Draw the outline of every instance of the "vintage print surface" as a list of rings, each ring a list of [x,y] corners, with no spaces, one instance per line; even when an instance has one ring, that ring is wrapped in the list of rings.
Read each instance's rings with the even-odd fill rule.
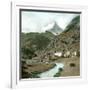
[[[20,77],[21,79],[34,78],[42,78],[59,77],[78,76],[80,76],[80,13],[78,12],[53,11],[43,10],[22,9],[21,9],[20,12],[20,63],[21,61],[20,68]]]

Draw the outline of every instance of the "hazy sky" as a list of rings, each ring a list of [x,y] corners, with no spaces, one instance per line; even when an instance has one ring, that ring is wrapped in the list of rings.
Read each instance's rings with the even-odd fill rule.
[[[43,32],[46,30],[42,28],[44,28],[44,27],[53,22],[56,21],[59,26],[64,30],[65,28],[72,19],[77,15],[79,14],[64,13],[55,13],[49,12],[51,13],[45,12],[38,12],[32,11],[34,12],[30,11],[22,11],[22,18],[21,16],[22,20],[22,32],[28,33],[29,32]]]

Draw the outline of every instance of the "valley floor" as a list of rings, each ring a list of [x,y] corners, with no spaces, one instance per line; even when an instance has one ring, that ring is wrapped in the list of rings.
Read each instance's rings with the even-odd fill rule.
[[[80,58],[78,57],[74,57],[72,58],[63,58],[58,60],[57,62],[60,62],[64,64],[64,68],[60,75],[61,77],[66,76],[80,76]]]
[[[61,77],[72,76],[80,76],[80,58],[78,57],[73,57],[71,58],[59,58],[59,59],[52,62],[52,61],[46,64],[47,63],[43,63],[39,64],[41,63],[33,64],[27,64],[29,65],[25,64],[24,63],[23,68],[24,66],[23,71],[28,73],[25,73],[30,75],[29,76],[28,78],[37,78],[37,76],[36,75],[46,71],[50,70],[50,69],[55,67],[55,63],[60,63],[64,64],[63,70],[61,71],[59,70],[57,74],[59,74],[55,76],[57,77]],[[22,77],[24,73],[22,71],[21,75],[22,73]],[[28,75],[24,75],[26,76]]]

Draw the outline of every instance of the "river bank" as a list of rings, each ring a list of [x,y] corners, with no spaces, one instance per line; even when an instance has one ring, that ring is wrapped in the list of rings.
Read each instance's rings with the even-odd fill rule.
[[[41,78],[54,77],[55,74],[58,73],[58,72],[61,68],[62,70],[64,66],[62,63],[56,63],[55,62],[56,66],[49,70],[45,72],[39,74],[38,76]]]
[[[80,76],[80,57],[73,57],[71,58],[62,58],[57,60],[56,62],[59,63],[63,63],[64,65],[63,71],[59,71],[58,73],[58,77],[62,77],[73,76]]]
[[[27,64],[29,65],[25,64],[23,66],[22,75],[21,73],[23,79],[24,78],[39,78],[39,76],[36,76],[41,73],[49,70],[56,66],[56,64],[52,63],[54,64],[47,64],[43,63],[41,64]]]

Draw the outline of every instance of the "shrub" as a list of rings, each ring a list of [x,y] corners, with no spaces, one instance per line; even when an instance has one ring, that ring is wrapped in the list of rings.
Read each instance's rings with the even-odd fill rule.
[[[63,68],[59,68],[59,71],[63,71]]]
[[[75,63],[70,63],[70,67],[75,67],[76,66]]]
[[[59,71],[53,76],[55,77],[59,77],[60,76],[62,71],[63,71],[63,68],[59,68]]]

